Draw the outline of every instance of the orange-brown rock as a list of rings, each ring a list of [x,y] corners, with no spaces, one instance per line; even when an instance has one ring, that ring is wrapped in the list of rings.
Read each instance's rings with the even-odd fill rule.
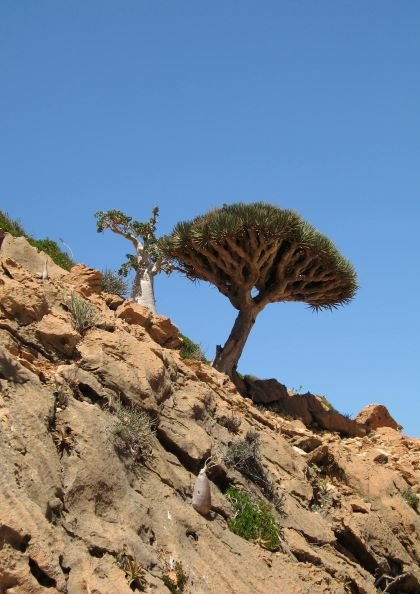
[[[104,300],[106,304],[111,310],[115,310],[121,305],[124,303],[124,299],[121,297],[117,295],[109,293],[103,292],[102,291],[102,295]]]
[[[19,324],[26,325],[39,320],[48,312],[48,304],[39,281],[32,277],[17,264],[12,260],[8,259],[1,264],[3,272],[7,271],[7,275],[3,274],[0,279],[0,308],[7,317],[18,322]],[[15,275],[18,280],[15,280]]]
[[[329,431],[335,431],[352,437],[363,436],[367,434],[368,428],[360,422],[356,422],[335,411],[330,410],[328,411],[312,411],[312,414],[319,426]]]
[[[125,301],[117,308],[116,312],[116,316],[130,324],[137,324],[145,328],[149,328],[151,324],[153,313],[151,309],[136,303],[132,301]]]
[[[273,403],[288,397],[288,392],[286,387],[275,379],[268,379],[262,380],[258,379],[254,379],[249,376],[244,376],[245,388],[248,394],[254,402],[266,404]]]
[[[65,278],[65,282],[73,286],[76,291],[87,297],[94,295],[99,295],[101,292],[101,284],[102,276],[99,270],[87,267],[83,264],[78,264],[73,266]]]
[[[157,343],[166,348],[176,349],[182,347],[182,340],[178,328],[172,323],[170,319],[164,316],[154,315],[152,319],[152,324],[148,331],[150,335]]]
[[[392,417],[387,409],[384,405],[375,404],[371,404],[362,409],[356,417],[356,422],[364,424],[372,429],[376,429],[382,427],[389,427],[396,430],[400,430],[401,428],[398,424]]]
[[[45,346],[56,350],[66,355],[72,355],[76,345],[80,339],[80,335],[73,327],[68,319],[50,314],[44,316],[40,322],[36,325],[35,333],[41,344]]]
[[[182,342],[178,328],[173,324],[169,318],[154,314],[150,309],[146,307],[131,301],[126,301],[117,308],[116,313],[117,317],[126,321],[127,323],[144,327],[152,338],[159,344],[167,348],[180,348]]]

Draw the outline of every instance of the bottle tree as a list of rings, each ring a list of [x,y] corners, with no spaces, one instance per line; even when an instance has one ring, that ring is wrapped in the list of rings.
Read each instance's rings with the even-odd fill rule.
[[[134,270],[135,275],[132,287],[131,296],[136,302],[149,308],[155,313],[154,278],[160,271],[170,272],[171,267],[167,259],[161,252],[156,235],[156,230],[159,212],[158,207],[154,207],[151,218],[145,223],[135,220],[118,210],[98,211],[95,215],[97,222],[97,232],[103,232],[106,228],[127,239],[132,243],[135,253],[126,255],[127,261],[123,263],[118,273],[126,278],[130,270]]]
[[[271,204],[258,202],[249,204],[240,203],[223,206],[187,222],[180,222],[169,236],[162,238],[160,245],[162,250],[172,262],[175,269],[179,270],[192,280],[205,280],[216,286],[239,312],[230,334],[223,348],[217,348],[214,367],[232,377],[251,329],[259,313],[270,303],[284,301],[305,301],[313,310],[330,309],[348,303],[353,297],[357,289],[356,273],[351,263],[338,252],[333,243],[293,211],[281,209]]]

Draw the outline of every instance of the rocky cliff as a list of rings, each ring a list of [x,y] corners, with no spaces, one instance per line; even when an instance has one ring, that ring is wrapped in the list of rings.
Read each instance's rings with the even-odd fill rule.
[[[4,236],[0,256],[0,593],[124,594],[134,591],[204,593],[364,594],[420,592],[420,523],[417,511],[420,470],[420,441],[404,436],[380,408],[379,416],[368,410],[356,425],[336,417],[310,395],[286,402],[287,393],[275,398],[265,385],[248,385],[250,398],[244,398],[227,378],[203,362],[182,360],[178,350],[182,340],[170,320],[117,297],[101,293],[99,272],[78,265],[69,274],[50,263],[48,279],[42,279],[45,258],[23,240]],[[225,494],[231,485],[266,503],[277,529],[278,542],[273,551],[262,533],[247,540],[232,531],[233,499]],[[205,517],[191,506],[195,480],[202,466],[211,457],[208,469],[213,507]]]

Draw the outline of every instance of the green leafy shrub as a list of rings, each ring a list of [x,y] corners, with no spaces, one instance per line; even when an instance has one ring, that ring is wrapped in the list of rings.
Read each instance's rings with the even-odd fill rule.
[[[44,252],[49,255],[56,264],[64,269],[69,270],[75,264],[67,254],[61,250],[56,242],[47,238],[45,239],[36,239],[29,235],[22,226],[19,221],[11,219],[6,213],[0,211],[0,229],[5,231],[16,237],[24,236],[31,245],[39,250]]]
[[[181,358],[186,359],[192,359],[204,362],[208,362],[199,344],[195,343],[185,335],[181,335],[183,343],[180,352]]]
[[[280,550],[280,535],[281,529],[273,516],[269,507],[265,502],[254,497],[248,493],[233,487],[230,487],[225,494],[232,506],[234,511],[234,517],[228,520],[228,527],[232,532],[245,539],[256,543],[268,550],[274,552]]]
[[[328,399],[327,399],[325,395],[318,395],[317,397],[327,409],[334,412],[338,412]]]
[[[110,269],[105,269],[102,273],[101,287],[101,291],[117,295],[124,299],[127,297],[128,291],[128,283],[125,278],[120,275],[116,272]]]
[[[403,493],[403,497],[407,504],[413,509],[417,512],[418,511],[419,499],[416,494],[415,494],[411,488],[409,488]]]
[[[65,303],[72,316],[72,323],[74,328],[81,334],[89,328],[93,326],[98,318],[98,313],[94,305],[79,297],[76,293],[72,293]]]

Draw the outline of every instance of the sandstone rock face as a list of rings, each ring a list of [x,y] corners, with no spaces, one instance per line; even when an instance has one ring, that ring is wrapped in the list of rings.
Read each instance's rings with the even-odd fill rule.
[[[329,428],[314,427],[315,418],[327,418],[325,408],[313,395],[280,396],[270,410],[261,410],[248,398],[242,398],[228,378],[200,361],[182,361],[177,351],[167,348],[168,341],[149,330],[156,325],[169,337],[168,322],[156,320],[133,304],[120,304],[115,311],[106,297],[93,292],[89,295],[100,313],[97,323],[81,335],[73,332],[61,295],[79,290],[66,282],[67,276],[42,283],[28,269],[15,263],[12,253],[0,266],[0,290],[12,282],[16,302],[1,300],[0,349],[0,594],[129,594],[134,590],[163,594],[169,591],[163,580],[175,562],[179,562],[188,578],[184,594],[264,594],[271,592],[293,594],[335,594],[420,593],[420,519],[405,493],[420,493],[420,442],[385,426],[365,435],[351,434],[347,426],[337,430],[338,419]],[[281,528],[280,551],[273,553],[265,549],[263,538],[247,541],[230,531],[227,523],[233,512],[224,490],[232,484],[262,499],[261,484],[226,462],[229,449],[245,442],[250,434],[258,437],[258,469],[270,486],[270,499],[266,501]],[[210,456],[214,465],[208,470],[213,505],[206,517],[196,513],[191,504],[196,475]],[[143,584],[129,583],[126,569],[129,561],[136,567]],[[286,403],[302,413],[299,419],[285,418],[280,405]],[[240,420],[233,432],[226,418]]]
[[[56,265],[52,259],[46,254],[31,246],[27,240],[23,237],[14,237],[8,233],[5,233],[0,246],[0,261],[10,258],[16,262],[22,267],[27,270],[36,278],[41,278],[43,272],[47,261],[48,274],[51,279],[59,279],[66,276],[68,272]]]
[[[140,402],[148,408],[156,408],[156,405],[169,396],[172,391],[171,376],[172,370],[166,366],[163,360],[163,355],[156,347],[153,351],[148,344],[137,340],[132,335],[125,333],[112,333],[98,329],[93,329],[88,332],[83,341],[77,346],[80,357],[79,364],[81,368],[98,376],[102,384],[114,392],[134,402]]]
[[[14,261],[10,259],[6,259],[1,265],[3,272],[8,274],[2,275],[0,281],[0,308],[9,319],[16,320],[20,324],[26,325],[34,321],[40,320],[48,311],[48,305],[39,282],[32,278]],[[19,280],[14,280],[16,276]]]
[[[172,323],[170,319],[153,313],[150,309],[146,307],[133,302],[126,301],[118,307],[116,313],[117,317],[132,325],[138,325],[146,329],[151,337],[159,344],[167,348],[179,348],[182,344],[179,331]]]
[[[400,430],[401,429],[397,422],[394,420],[385,406],[376,404],[372,404],[367,406],[360,411],[356,418],[356,422],[365,424],[372,429],[377,429],[381,427],[389,427],[396,430]]]
[[[312,411],[312,414],[321,428],[331,431],[338,431],[339,433],[353,437],[366,435],[368,431],[368,428],[360,423],[351,420],[340,414],[335,411]]]
[[[40,342],[40,343],[56,350],[66,355],[70,355],[72,354],[77,343],[80,339],[80,334],[74,330],[69,320],[49,314],[44,316],[40,322],[36,326],[36,335]]]
[[[74,265],[66,277],[66,283],[70,284],[80,293],[85,297],[89,297],[93,295],[99,295],[101,292],[101,282],[102,276],[100,271],[88,267],[82,264]]]
[[[328,410],[318,397],[309,393],[303,394],[290,394],[285,386],[274,379],[264,380],[253,379],[246,375],[243,380],[239,379],[241,391],[246,393],[254,402],[269,405],[282,414],[301,420],[308,427],[315,425],[327,430],[336,432],[353,437],[366,435],[369,429],[368,425],[361,420],[352,421],[334,410]]]

